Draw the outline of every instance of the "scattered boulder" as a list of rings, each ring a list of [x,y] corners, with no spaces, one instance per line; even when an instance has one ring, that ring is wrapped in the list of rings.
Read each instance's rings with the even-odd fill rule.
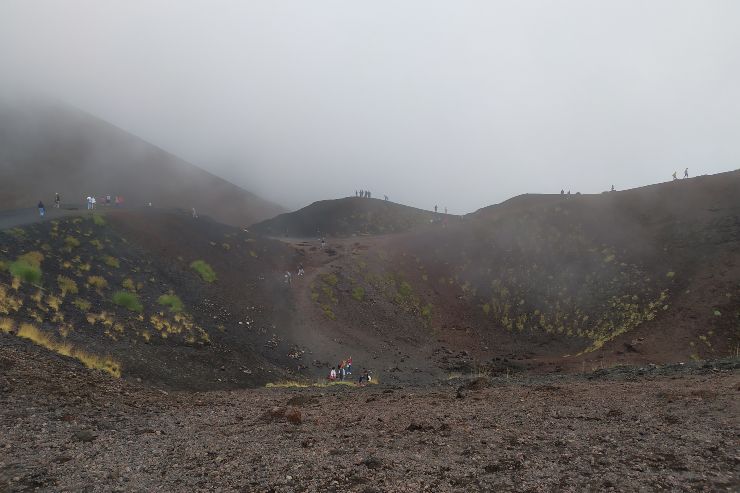
[[[287,402],[287,405],[290,406],[298,407],[317,403],[317,399],[313,396],[303,395],[299,395],[290,398]]]
[[[490,387],[490,382],[488,378],[482,377],[477,377],[473,379],[466,382],[458,387],[456,394],[457,398],[461,399],[465,397],[469,391],[479,391],[484,389]]]
[[[436,430],[433,425],[426,423],[413,421],[407,426],[406,430],[411,432],[415,431],[419,431],[423,432]]]
[[[366,466],[369,469],[379,469],[382,465],[382,460],[377,457],[373,456],[369,456],[361,461],[361,464]]]
[[[267,411],[260,416],[260,421],[267,422],[271,422],[278,421],[282,420],[285,416],[286,412],[286,407],[274,406],[268,411]]]
[[[298,425],[302,423],[302,416],[300,411],[296,408],[292,408],[285,413],[286,420],[291,424]]]
[[[74,438],[79,441],[84,442],[90,442],[94,441],[98,436],[90,430],[79,430],[74,433]]]
[[[465,383],[461,386],[464,390],[479,391],[484,389],[490,387],[490,382],[488,378],[482,377],[477,377]]]

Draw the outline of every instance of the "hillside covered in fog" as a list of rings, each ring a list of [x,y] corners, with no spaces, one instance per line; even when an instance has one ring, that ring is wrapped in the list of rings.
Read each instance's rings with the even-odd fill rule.
[[[87,196],[123,196],[127,206],[140,206],[150,202],[157,207],[196,208],[199,213],[209,215],[223,222],[238,226],[245,226],[281,213],[282,208],[201,169],[100,119],[73,108],[54,103],[22,101],[10,102],[0,99],[0,209],[32,208],[41,199],[50,206],[56,192],[61,194],[63,203],[83,204]]]

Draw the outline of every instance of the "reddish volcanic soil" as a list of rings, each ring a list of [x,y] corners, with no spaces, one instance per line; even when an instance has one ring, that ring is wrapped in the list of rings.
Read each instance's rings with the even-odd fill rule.
[[[583,375],[460,380],[424,387],[367,386],[314,389],[265,389],[198,393],[157,391],[85,370],[72,362],[32,347],[4,348],[0,354],[0,491],[256,491],[261,492],[574,491],[738,491],[740,460],[738,447],[740,375],[737,362],[600,371]]]

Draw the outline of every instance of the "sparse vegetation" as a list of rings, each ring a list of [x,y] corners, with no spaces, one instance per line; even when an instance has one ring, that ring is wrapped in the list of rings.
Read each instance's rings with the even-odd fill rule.
[[[68,343],[61,343],[54,340],[33,325],[29,324],[22,324],[18,330],[16,336],[29,340],[38,345],[64,356],[75,358],[88,368],[104,371],[117,378],[121,377],[121,364],[111,358],[101,357],[81,350]]]
[[[196,260],[190,264],[190,267],[198,273],[205,282],[211,283],[216,281],[217,277],[215,272],[209,264],[202,260]]]
[[[95,225],[100,226],[105,226],[106,222],[103,216],[99,214],[92,214],[92,220]]]
[[[108,287],[108,283],[104,277],[100,276],[89,276],[87,280],[88,285],[95,288],[97,290],[101,290]]]
[[[122,290],[114,293],[112,299],[115,304],[126,308],[131,311],[138,312],[143,312],[143,306],[139,300],[138,296],[134,293],[127,291]]]
[[[115,268],[119,268],[120,266],[120,261],[114,257],[110,256],[111,255],[106,255],[104,258],[104,263],[110,267]]]
[[[42,277],[42,273],[40,267],[32,264],[25,260],[20,259],[10,264],[9,271],[14,278],[33,284],[39,284]]]
[[[170,307],[170,312],[177,313],[181,312],[184,308],[184,304],[179,297],[173,294],[166,294],[160,296],[157,301],[159,305],[166,306]]]
[[[336,316],[333,311],[331,307],[327,304],[322,304],[321,307],[323,312],[326,317],[332,320],[336,320]]]
[[[57,278],[57,282],[60,290],[62,294],[62,296],[66,296],[68,294],[78,294],[78,288],[76,282],[72,279],[65,276],[59,275]]]
[[[4,318],[0,318],[0,333],[4,333],[9,334],[13,332],[14,330],[14,323],[12,319],[5,317]]]
[[[84,312],[88,312],[92,306],[90,302],[86,300],[79,298],[77,298],[71,303],[75,306],[81,311]]]
[[[335,287],[338,283],[338,279],[336,275],[332,273],[328,274],[325,274],[321,276],[323,282],[330,286]]]
[[[133,280],[129,278],[127,278],[122,281],[122,287],[130,291],[136,291],[136,287]]]
[[[355,286],[357,287],[354,287],[352,292],[352,296],[355,300],[360,301],[360,302],[364,300],[365,292],[364,288],[360,286]]]
[[[72,236],[67,236],[64,241],[66,247],[67,247],[68,251],[71,251],[72,249],[80,246],[80,241],[76,238]]]

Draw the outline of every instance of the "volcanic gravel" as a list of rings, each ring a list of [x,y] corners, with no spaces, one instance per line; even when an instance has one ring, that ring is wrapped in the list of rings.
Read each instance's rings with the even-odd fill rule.
[[[392,388],[385,386],[239,390],[204,393],[166,392],[98,374],[36,348],[0,347],[0,490],[21,491],[341,491],[737,491],[740,454],[738,449],[740,373],[737,362],[688,367],[606,370],[589,375],[448,381],[437,386]]]

